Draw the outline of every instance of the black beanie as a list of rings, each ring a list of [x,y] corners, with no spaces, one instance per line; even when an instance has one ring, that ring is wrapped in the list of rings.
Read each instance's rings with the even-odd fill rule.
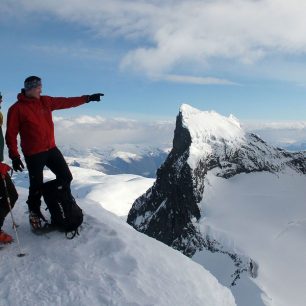
[[[34,88],[38,87],[42,85],[41,80],[39,77],[35,76],[31,76],[27,78],[26,78],[24,82],[24,89],[26,90],[30,90]]]

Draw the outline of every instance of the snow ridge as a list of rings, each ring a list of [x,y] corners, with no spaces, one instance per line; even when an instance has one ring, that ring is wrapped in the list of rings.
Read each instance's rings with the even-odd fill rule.
[[[1,277],[0,306],[18,305],[31,306],[47,306],[51,305],[76,306],[91,305],[95,306],[106,305],[148,306],[159,305],[164,306],[171,305],[186,306],[184,305],[231,306],[236,306],[232,293],[220,284],[207,270],[184,256],[159,242],[137,232],[129,226],[122,219],[103,209],[99,203],[88,199],[92,187],[98,184],[104,188],[100,181],[102,175],[93,170],[72,167],[73,176],[77,178],[72,187],[73,194],[77,196],[77,202],[85,213],[85,219],[79,236],[71,240],[67,240],[62,232],[52,232],[48,234],[37,236],[32,233],[29,226],[25,202],[27,195],[27,177],[22,173],[13,176],[20,196],[13,211],[16,221],[19,225],[18,229],[21,243],[27,256],[20,258],[16,257],[18,246],[14,243],[1,248],[0,273]],[[11,225],[8,217],[5,223],[4,230],[11,233]],[[49,177],[49,171],[44,174]],[[121,179],[119,175],[117,185]],[[49,215],[44,211],[45,217]]]

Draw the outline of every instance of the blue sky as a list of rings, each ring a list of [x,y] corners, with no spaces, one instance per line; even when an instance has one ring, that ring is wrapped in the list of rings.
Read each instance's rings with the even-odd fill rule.
[[[1,0],[0,32],[1,36],[0,55],[1,70],[0,79],[0,89],[4,96],[4,113],[15,100],[25,78],[30,75],[37,75],[43,78],[43,93],[54,96],[74,96],[99,92],[105,92],[104,102],[89,104],[72,110],[57,112],[61,116],[96,115],[111,117],[125,117],[147,119],[174,119],[182,102],[204,110],[215,110],[225,115],[232,113],[241,120],[306,120],[306,38],[304,34],[306,7],[301,1],[267,0],[252,1],[244,0],[189,1],[157,0],[112,1],[96,0],[43,0]]]

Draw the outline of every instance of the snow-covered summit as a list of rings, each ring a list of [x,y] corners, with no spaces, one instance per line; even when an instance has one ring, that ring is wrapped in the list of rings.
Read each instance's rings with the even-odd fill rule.
[[[232,115],[228,117],[223,116],[215,111],[201,111],[187,104],[182,104],[180,108],[180,112],[182,113],[183,121],[183,126],[189,129],[193,141],[197,141],[199,143],[203,141],[206,142],[211,138],[223,139],[228,141],[239,140],[245,140],[245,133],[241,127],[239,120]]]
[[[299,153],[291,154],[281,149],[272,146],[268,144],[255,134],[246,132],[239,123],[239,120],[232,115],[226,117],[213,111],[201,111],[186,104],[182,104],[177,123],[177,131],[184,129],[190,139],[188,147],[188,164],[192,169],[196,169],[204,160],[208,170],[215,168],[219,176],[226,177],[230,177],[243,172],[269,171],[274,172],[280,171],[289,166],[295,170],[305,172],[305,164],[303,167],[304,153]],[[181,132],[178,132],[176,137],[181,139]],[[173,142],[178,144],[178,141]]]
[[[237,118],[232,115],[228,117],[223,116],[214,111],[201,111],[187,104],[183,104],[180,108],[180,113],[182,117],[182,127],[187,129],[190,133],[192,145],[190,147],[190,155],[188,161],[191,167],[196,167],[196,163],[200,154],[202,158],[215,153],[219,154],[219,150],[223,151],[225,146],[231,150],[242,146],[246,141],[246,136]]]

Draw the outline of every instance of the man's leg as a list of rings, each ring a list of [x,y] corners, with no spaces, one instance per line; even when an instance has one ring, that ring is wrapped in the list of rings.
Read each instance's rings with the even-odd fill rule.
[[[56,179],[58,180],[59,186],[61,186],[65,189],[71,194],[70,185],[71,182],[73,178],[68,166],[62,154],[58,148],[57,147],[48,151],[48,157],[46,162],[46,166],[56,175]]]
[[[4,184],[3,179],[0,175],[0,190],[2,195],[0,203],[0,231],[2,227],[6,216],[9,211],[8,208],[6,201],[6,193]]]
[[[42,152],[25,158],[29,174],[29,180],[30,184],[29,189],[29,194],[27,202],[30,212],[33,212],[39,215],[41,214],[40,211],[41,202],[42,190],[41,190],[43,182],[43,171],[46,161],[46,156],[47,156],[46,152]]]
[[[7,214],[6,210],[4,206],[5,205],[0,205],[0,230],[1,230],[6,216]]]

